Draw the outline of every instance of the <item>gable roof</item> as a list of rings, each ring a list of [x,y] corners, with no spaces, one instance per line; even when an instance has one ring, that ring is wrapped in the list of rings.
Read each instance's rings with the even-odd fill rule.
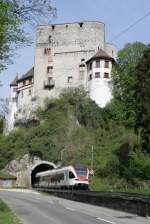
[[[17,86],[18,76],[19,75],[17,75],[14,80],[10,83],[10,87],[13,86]]]
[[[23,76],[16,81],[19,82],[25,80],[34,76],[34,67],[32,67],[26,74],[22,75]]]
[[[97,59],[101,59],[112,60],[110,61],[115,62],[115,59],[107,54],[104,50],[100,49],[99,49],[95,55],[85,62],[88,63],[92,60]]]

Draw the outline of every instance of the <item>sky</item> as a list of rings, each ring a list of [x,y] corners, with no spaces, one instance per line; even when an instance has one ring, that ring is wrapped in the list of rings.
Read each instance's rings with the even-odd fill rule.
[[[117,34],[131,25],[147,13],[150,12],[150,0],[100,0],[51,0],[52,4],[57,7],[57,18],[52,19],[52,23],[65,23],[69,22],[92,21],[100,21],[105,23],[106,29],[106,42],[110,42]],[[15,52],[13,59],[13,64],[8,66],[7,70],[3,71],[0,75],[0,79],[3,85],[0,89],[0,99],[5,98],[9,96],[10,90],[9,86],[11,82],[18,73],[20,76],[26,73],[34,64],[35,38],[36,30],[31,29],[31,27],[27,27],[28,32],[31,32],[33,40],[33,44],[31,46],[25,47]],[[142,42],[146,44],[150,43],[150,15],[134,26],[123,35],[113,41],[113,43],[117,46],[118,50],[122,49],[126,43],[131,43],[137,41]]]

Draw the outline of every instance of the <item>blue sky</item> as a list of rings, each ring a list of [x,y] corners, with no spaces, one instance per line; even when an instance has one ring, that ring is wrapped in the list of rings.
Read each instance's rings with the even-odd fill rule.
[[[119,33],[133,23],[138,19],[150,11],[150,0],[127,0],[123,1],[119,0],[52,0],[53,5],[55,5],[57,9],[58,18],[52,20],[52,23],[59,23],[92,20],[96,20],[104,22],[106,26],[106,41],[109,42]],[[12,80],[18,72],[19,76],[23,74],[34,65],[34,42],[33,45],[22,49],[17,51],[13,59],[13,64],[9,66],[7,70],[6,70],[0,74],[0,79],[3,83],[3,87],[0,87],[0,98],[9,96],[9,85]],[[150,43],[150,15],[134,27],[119,38],[113,41],[114,44],[116,44],[117,48],[120,49],[127,43],[132,42],[139,41],[143,42],[147,44]],[[36,30],[32,31],[29,27],[28,29],[33,35],[33,41]]]

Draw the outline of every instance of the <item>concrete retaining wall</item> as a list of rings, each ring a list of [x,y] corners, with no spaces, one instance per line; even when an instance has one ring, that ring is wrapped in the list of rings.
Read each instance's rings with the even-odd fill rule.
[[[95,205],[114,209],[124,211],[130,213],[137,214],[141,216],[150,216],[150,197],[148,196],[143,195],[139,194],[119,193],[101,192],[82,192],[72,191],[74,192],[68,191],[55,191],[43,189],[38,189],[40,190],[49,192],[57,196],[68,199],[72,200],[91,204]]]

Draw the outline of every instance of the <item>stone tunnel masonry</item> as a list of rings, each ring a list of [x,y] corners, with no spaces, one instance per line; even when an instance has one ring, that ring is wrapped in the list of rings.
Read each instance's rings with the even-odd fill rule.
[[[54,163],[46,161],[42,161],[38,163],[33,166],[31,170],[30,177],[31,185],[33,188],[36,181],[36,174],[39,172],[41,172],[49,170],[56,168],[56,165]]]
[[[11,161],[5,168],[4,171],[8,172],[11,174],[12,174],[17,177],[16,183],[16,187],[32,187],[33,183],[34,185],[35,177],[36,173],[56,168],[56,165],[53,163],[48,161],[44,161],[39,158],[38,156],[34,156],[31,158],[32,157],[28,154],[25,154],[24,156],[20,158],[16,158],[16,159]]]

